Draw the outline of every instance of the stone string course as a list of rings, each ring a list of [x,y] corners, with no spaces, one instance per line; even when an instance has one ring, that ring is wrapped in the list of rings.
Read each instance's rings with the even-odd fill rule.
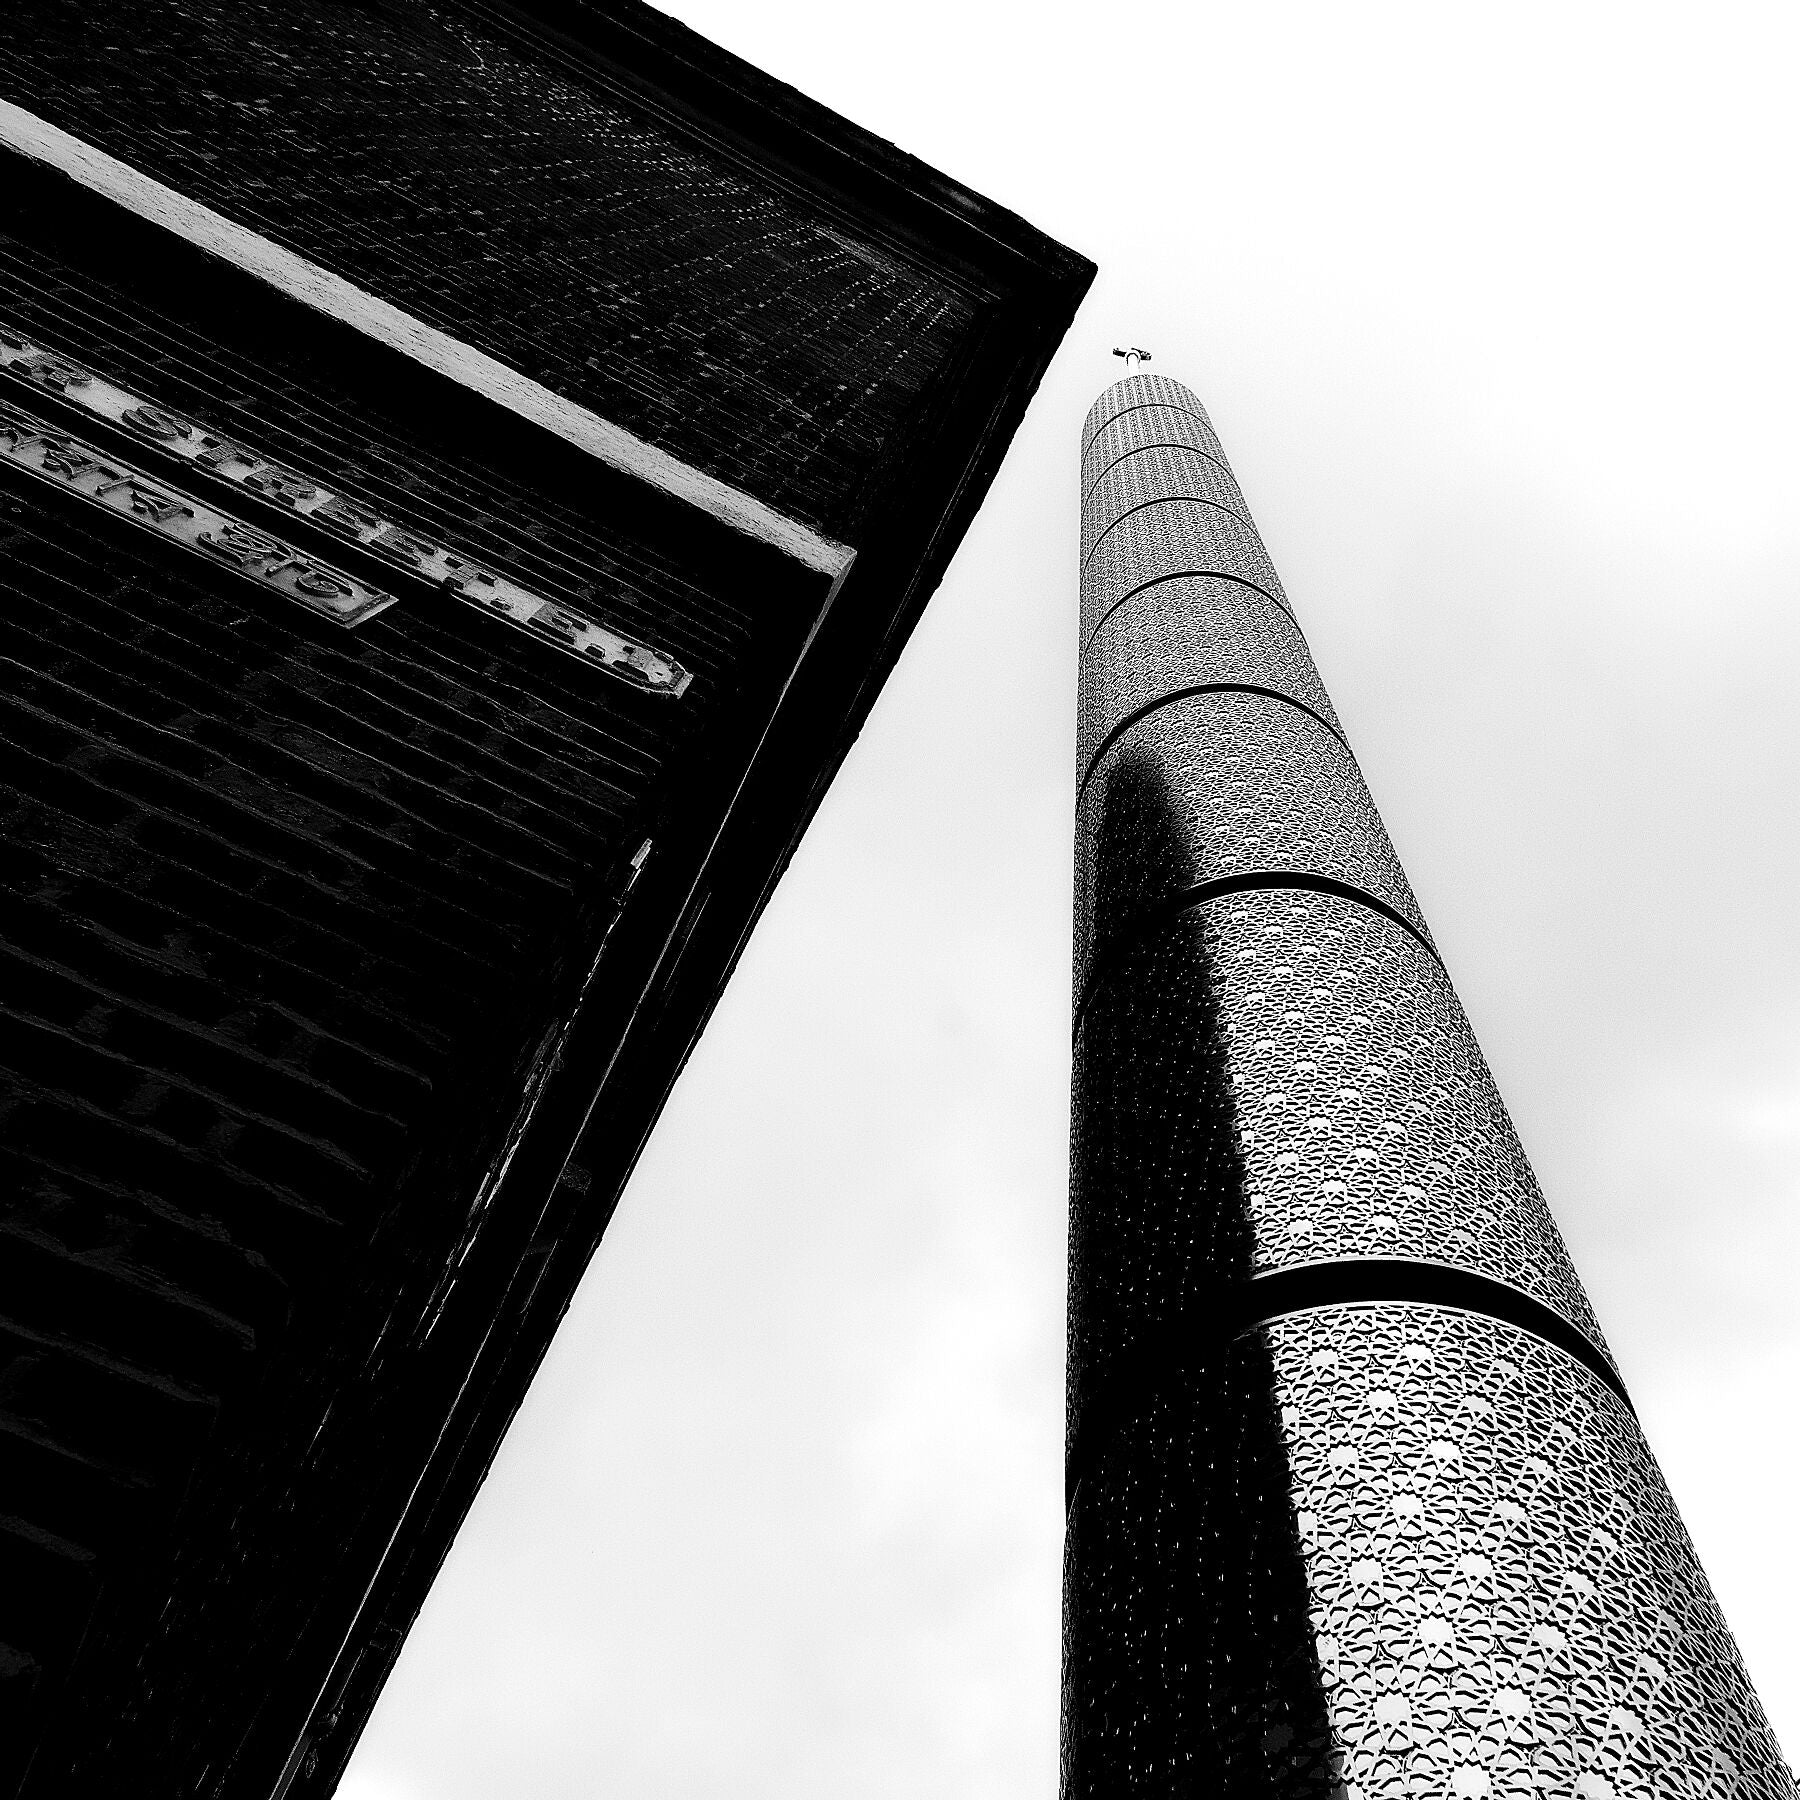
[[[824,224],[777,191],[631,107],[577,62],[550,73],[469,8],[439,1],[295,8],[276,0],[180,0],[95,14],[54,0],[15,0],[0,57],[9,88],[52,123],[396,304],[654,444],[836,538],[849,536],[861,487],[972,310],[883,250]],[[197,74],[205,105],[163,73],[177,67]]]

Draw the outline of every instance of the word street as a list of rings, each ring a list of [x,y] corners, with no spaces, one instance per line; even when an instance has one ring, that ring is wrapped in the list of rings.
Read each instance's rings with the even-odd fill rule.
[[[76,361],[0,327],[0,372],[39,388],[218,479],[226,480],[517,628],[648,692],[679,697],[691,683],[691,672],[663,652],[627,639],[564,603],[544,597],[387,518],[368,505],[109,381]],[[4,459],[46,474],[185,543],[214,552],[172,514],[167,524],[134,509],[126,489],[90,487],[87,478],[63,477],[15,454]],[[357,625],[394,601],[385,595],[353,616],[315,605],[344,624]],[[333,577],[364,597],[377,592],[334,571]],[[179,502],[195,518],[209,510],[184,495]],[[323,598],[269,580],[295,599]],[[248,525],[236,524],[238,533],[260,538]],[[98,463],[105,453],[83,450]],[[136,479],[135,472],[121,472],[119,480]],[[32,420],[31,431],[49,430]]]

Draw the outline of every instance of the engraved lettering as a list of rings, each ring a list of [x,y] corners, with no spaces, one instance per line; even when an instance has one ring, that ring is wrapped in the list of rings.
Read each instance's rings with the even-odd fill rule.
[[[40,465],[48,471],[73,481],[84,475],[99,471],[110,477],[118,477],[120,472],[102,463],[83,446],[76,444],[73,440],[61,439],[54,442],[46,439],[46,449]]]
[[[237,522],[228,522],[216,530],[203,531],[197,536],[196,543],[207,552],[246,569],[289,558],[293,554],[287,547]]]
[[[91,384],[95,379],[92,372],[67,359],[28,345],[22,345],[28,354],[12,367],[14,372],[56,392]]]
[[[197,459],[201,464],[210,468],[221,469],[228,463],[241,462],[253,466],[259,464],[260,460],[255,453],[229,440],[207,434],[199,439],[203,447]]]
[[[0,461],[124,517],[190,551],[199,552],[341,626],[354,627],[395,603],[395,596],[370,588],[228,515],[222,514],[128,466],[115,466],[96,446],[46,427],[30,415],[0,403]],[[107,389],[99,400],[116,409],[118,390]]]
[[[295,579],[295,586],[304,593],[321,597],[344,598],[352,597],[355,590],[348,581],[317,565],[302,565]]]
[[[307,515],[311,520],[323,524],[342,535],[359,539],[363,532],[379,529],[384,523],[380,516],[347,500],[343,496],[334,494]]]
[[[159,523],[176,518],[195,516],[194,509],[177,498],[160,492],[134,479],[130,485],[131,489],[130,498],[133,512],[147,517]]]
[[[164,449],[214,479],[242,487],[343,539],[378,552],[385,561],[641,688],[677,697],[693,679],[679,663],[647,647],[628,642],[592,618],[459,556],[440,542],[404,527],[369,505],[321,486],[302,473],[108,381],[71,359],[0,327],[0,372],[54,390],[81,411]],[[103,450],[62,433],[24,410],[0,402],[0,457],[21,471],[78,493],[343,624],[356,624],[393,604],[395,599],[175,489],[164,490],[156,477],[106,461]]]
[[[499,585],[499,576],[473,565],[459,563],[449,558],[455,573],[446,577],[444,585],[453,591],[458,590],[464,583],[475,582],[491,588]]]
[[[249,471],[242,479],[245,486],[283,504],[294,506],[318,496],[320,490],[302,475],[272,462]]]
[[[439,545],[391,524],[383,527],[379,535],[369,541],[368,547],[384,554],[392,559],[414,565],[430,561],[442,553]]]
[[[37,422],[7,405],[0,403],[0,433],[10,438],[15,448],[37,441],[41,435]]]
[[[141,434],[163,441],[191,438],[196,428],[176,415],[147,403],[136,403],[121,414],[122,423]]]
[[[42,449],[42,466],[58,473],[65,472],[59,467],[57,459],[72,454],[72,440],[62,434],[45,432],[40,428],[19,444],[21,448],[36,446]]]

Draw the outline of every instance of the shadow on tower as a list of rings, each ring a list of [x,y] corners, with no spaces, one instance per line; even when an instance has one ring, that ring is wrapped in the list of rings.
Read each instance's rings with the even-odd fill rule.
[[[1162,773],[1147,753],[1114,764],[1101,799],[1094,873],[1095,955],[1076,1034],[1070,1256],[1070,1359],[1063,1722],[1063,1800],[1326,1800],[1343,1793],[1310,1622],[1306,1577],[1267,1333],[1247,1323],[1254,1248],[1213,969],[1198,907],[1161,915],[1146,899],[1186,887],[1192,858]]]

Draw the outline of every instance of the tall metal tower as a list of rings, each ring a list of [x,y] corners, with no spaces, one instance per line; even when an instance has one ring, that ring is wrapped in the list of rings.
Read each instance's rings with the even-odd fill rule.
[[[1792,1800],[1796,1790],[1636,1419],[1606,1345],[1202,406],[1176,381],[1133,373],[1099,399],[1084,430],[1069,1471],[1064,1724],[1064,1800],[1262,1800],[1314,1794],[1357,1800]]]

